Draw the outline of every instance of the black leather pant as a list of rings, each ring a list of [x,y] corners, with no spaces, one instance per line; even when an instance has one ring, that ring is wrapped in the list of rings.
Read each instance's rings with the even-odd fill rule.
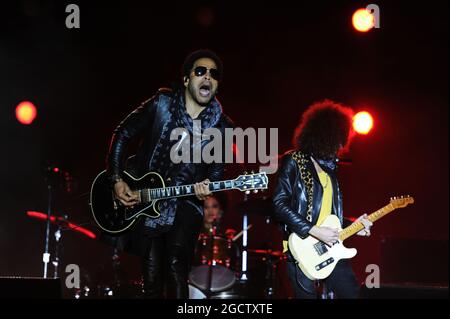
[[[142,260],[144,287],[144,293],[147,298],[171,298],[186,299],[189,297],[188,280],[188,275],[202,223],[202,215],[198,212],[190,204],[180,201],[173,226],[169,231],[155,238],[147,238],[150,242]]]
[[[354,273],[348,260],[340,260],[329,277],[324,280],[328,288],[326,289],[333,291],[339,299],[354,299],[359,297],[359,286]],[[296,263],[292,255],[288,252],[288,257],[286,265],[288,274],[295,293],[295,298],[300,299],[315,299],[319,297],[316,292],[315,283],[306,277]]]

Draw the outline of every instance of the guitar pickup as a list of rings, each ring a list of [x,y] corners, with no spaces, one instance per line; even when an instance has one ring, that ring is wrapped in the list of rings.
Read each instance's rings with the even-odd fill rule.
[[[318,271],[324,268],[330,264],[334,262],[334,258],[330,257],[332,258],[330,258],[315,266],[316,271]]]
[[[317,242],[317,243],[313,245],[315,249],[319,256],[323,255],[324,253],[328,252],[328,250],[326,246],[323,242]]]

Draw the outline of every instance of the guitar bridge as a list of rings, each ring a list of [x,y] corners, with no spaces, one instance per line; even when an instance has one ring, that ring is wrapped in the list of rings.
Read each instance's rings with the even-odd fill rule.
[[[330,257],[332,258],[330,258],[315,266],[316,271],[318,271],[324,268],[334,262],[334,258]]]

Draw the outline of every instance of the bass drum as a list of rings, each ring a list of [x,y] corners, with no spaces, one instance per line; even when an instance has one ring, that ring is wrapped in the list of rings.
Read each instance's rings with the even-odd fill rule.
[[[213,293],[210,297],[210,299],[242,299],[244,298],[240,292],[239,291],[238,287],[234,287],[228,290],[216,293]],[[189,283],[188,288],[189,286],[189,299],[208,299],[204,292],[193,285]]]
[[[193,283],[198,287],[203,290],[208,290],[208,278],[209,268],[212,267],[212,271],[211,273],[212,277],[211,282],[211,292],[218,292],[226,290],[230,288],[234,285],[236,280],[235,275],[233,271],[225,267],[221,266],[217,266],[202,265],[193,268],[189,275],[189,281]]]
[[[234,288],[228,290],[216,293],[211,296],[210,299],[242,299],[244,298],[241,293],[238,292],[238,288],[237,290],[236,287],[232,287]]]
[[[212,293],[228,290],[235,284],[236,278],[235,271],[237,262],[239,258],[239,250],[232,240],[219,236],[204,236],[199,239],[195,253],[194,266],[189,275],[189,281],[194,285],[202,290],[208,290],[208,277],[211,271],[211,285],[210,289]]]

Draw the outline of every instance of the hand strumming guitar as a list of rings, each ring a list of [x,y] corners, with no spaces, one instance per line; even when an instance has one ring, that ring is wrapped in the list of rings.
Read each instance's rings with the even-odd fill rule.
[[[131,206],[131,207],[139,202],[139,198],[138,194],[137,194],[130,189],[127,183],[121,180],[118,180],[114,185],[114,190],[116,198],[125,206]]]
[[[314,226],[310,229],[309,234],[330,246],[331,246],[336,242],[337,242],[339,238],[339,234],[338,229],[323,226],[323,227]]]

